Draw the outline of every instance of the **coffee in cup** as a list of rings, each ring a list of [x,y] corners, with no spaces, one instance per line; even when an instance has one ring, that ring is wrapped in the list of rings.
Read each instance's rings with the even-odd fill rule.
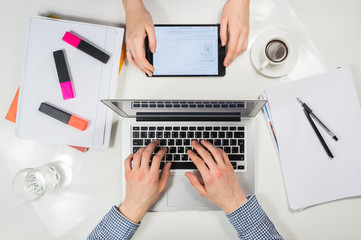
[[[266,44],[264,52],[264,57],[265,59],[261,65],[259,69],[261,71],[267,67],[269,65],[279,65],[285,62],[286,61],[289,54],[289,49],[288,44],[284,41],[280,39],[272,39]]]

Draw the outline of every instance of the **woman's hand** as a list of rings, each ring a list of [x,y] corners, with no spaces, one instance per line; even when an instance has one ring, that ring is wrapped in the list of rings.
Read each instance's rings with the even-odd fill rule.
[[[125,10],[126,16],[126,33],[125,37],[126,45],[126,54],[127,60],[136,66],[140,70],[144,73],[145,72],[151,77],[155,69],[147,60],[145,57],[144,42],[147,35],[149,42],[149,47],[152,53],[155,53],[156,49],[156,39],[154,26],[152,18],[150,14],[145,7],[142,0],[123,0],[123,5]]]
[[[224,62],[224,66],[227,67],[242,53],[247,50],[249,29],[249,0],[228,0],[224,6],[221,18],[220,35],[222,46],[225,46],[228,42],[228,48]]]

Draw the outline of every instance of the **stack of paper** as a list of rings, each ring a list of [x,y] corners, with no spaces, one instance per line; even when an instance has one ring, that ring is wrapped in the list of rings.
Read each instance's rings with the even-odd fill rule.
[[[21,138],[88,147],[107,147],[109,143],[112,117],[112,113],[101,103],[99,99],[114,98],[115,94],[123,37],[124,29],[112,27],[40,17],[29,19],[23,66],[22,81],[21,80],[15,135]],[[58,50],[64,50],[76,98],[68,100],[63,100],[52,52]],[[62,41],[62,37],[67,31],[75,33],[110,55],[110,59],[106,65]],[[75,129],[38,111],[39,106],[43,101],[88,121],[87,129],[83,131]]]
[[[292,82],[266,90],[261,97],[269,101],[265,111],[268,122],[272,124],[274,136],[277,143],[286,188],[291,209],[298,210],[321,203],[354,196],[361,195],[361,150],[360,146],[361,138],[361,111],[354,85],[351,70],[347,67],[334,71]],[[323,138],[333,154],[334,158],[330,158],[321,144],[305,115],[302,106],[296,101],[297,97],[303,100],[314,112],[321,121],[340,139],[336,141],[328,135],[320,125],[316,124]]]

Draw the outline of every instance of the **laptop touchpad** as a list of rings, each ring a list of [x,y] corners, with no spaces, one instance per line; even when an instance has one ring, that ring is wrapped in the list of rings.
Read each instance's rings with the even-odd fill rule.
[[[175,175],[172,182],[172,186],[168,189],[167,193],[168,199],[168,206],[173,207],[205,207],[210,206],[210,202],[206,199],[198,194],[197,190],[191,185],[188,179],[188,178],[183,175]]]

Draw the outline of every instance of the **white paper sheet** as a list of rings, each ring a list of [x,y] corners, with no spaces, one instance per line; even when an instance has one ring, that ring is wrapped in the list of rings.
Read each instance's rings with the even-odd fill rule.
[[[265,91],[269,104],[275,132],[278,140],[280,157],[286,188],[291,209],[302,209],[316,204],[354,196],[361,195],[361,150],[360,146],[361,138],[361,111],[355,89],[351,71],[347,66],[333,71],[271,88]],[[333,160],[329,158],[306,117],[301,106],[297,101],[296,97],[300,98],[313,110],[315,115],[332,131],[336,134],[339,140],[335,141],[316,123],[317,127],[334,156]]]
[[[18,113],[16,128],[16,136],[21,138],[88,147],[100,147],[109,144],[110,130],[105,131],[106,124],[110,124],[108,110],[99,100],[110,97],[110,86],[114,87],[117,77],[124,31],[123,29],[97,25],[37,17],[29,19],[23,67],[23,75],[20,88]],[[68,100],[63,100],[52,52],[60,49],[64,50],[76,98]],[[41,102],[46,102],[88,121],[88,127],[84,132],[66,125],[38,111]],[[108,63],[104,64],[61,40],[66,31],[71,31],[108,53],[111,57]]]

